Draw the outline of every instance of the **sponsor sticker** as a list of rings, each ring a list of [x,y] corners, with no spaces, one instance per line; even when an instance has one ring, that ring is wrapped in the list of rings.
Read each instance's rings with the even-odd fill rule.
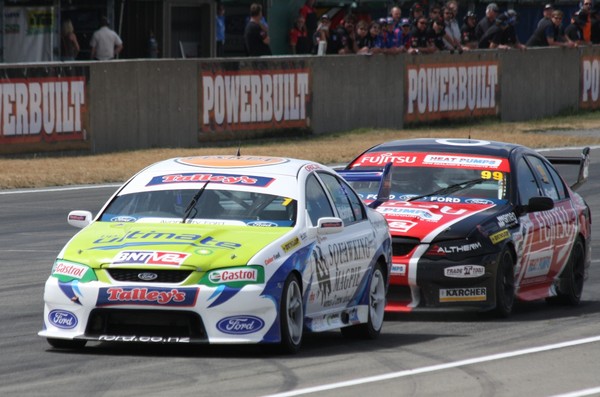
[[[485,267],[478,265],[463,265],[450,267],[444,269],[444,276],[452,278],[475,278],[483,276],[485,273]]]
[[[485,301],[487,296],[487,292],[485,287],[476,287],[472,288],[464,288],[442,289],[439,290],[439,298],[440,302],[458,302],[481,301]]]
[[[206,283],[210,285],[219,285],[223,284],[232,285],[238,285],[242,286],[248,284],[264,283],[264,271],[262,267],[258,266],[246,266],[242,267],[230,268],[214,270],[207,274]]]
[[[191,254],[177,252],[159,251],[120,251],[113,259],[112,264],[116,265],[125,264],[137,264],[156,265],[177,266],[181,265]]]
[[[232,316],[224,318],[217,323],[216,326],[218,330],[226,334],[239,335],[254,333],[260,330],[264,327],[265,323],[261,318],[249,315],[241,315],[237,316]]]
[[[294,238],[281,245],[281,247],[285,253],[287,253],[292,250],[299,246],[301,243],[299,238],[298,237],[294,237]]]
[[[65,276],[73,278],[79,279],[81,280],[84,276],[89,267],[72,263],[58,262],[55,267],[53,271],[53,276]]]
[[[64,310],[53,310],[48,313],[48,319],[51,324],[59,328],[64,329],[72,329],[76,327],[78,323],[77,317],[72,313],[68,311]]]
[[[146,186],[150,186],[175,183],[204,183],[232,185],[248,185],[260,187],[266,187],[271,184],[274,180],[273,178],[244,175],[207,173],[181,173],[179,174],[173,174],[156,176],[151,179]]]
[[[111,287],[107,288],[101,288],[98,293],[97,306],[125,305],[163,306],[191,307],[195,305],[198,293],[198,288],[163,288],[155,287],[151,288],[141,287]]]
[[[496,244],[500,242],[509,238],[510,234],[508,230],[505,229],[501,231],[493,234],[489,236],[490,239],[493,244]]]
[[[407,268],[406,264],[392,264],[391,270],[391,274],[393,275],[397,275],[402,276],[406,275],[406,268]]]

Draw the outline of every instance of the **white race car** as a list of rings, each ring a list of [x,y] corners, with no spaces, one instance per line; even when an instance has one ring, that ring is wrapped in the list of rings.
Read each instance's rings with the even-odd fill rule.
[[[242,343],[277,344],[283,352],[294,353],[300,348],[304,331],[317,332],[340,328],[345,336],[376,338],[382,327],[392,254],[390,233],[384,216],[366,206],[356,193],[334,170],[314,162],[287,158],[239,156],[178,157],[157,163],[136,174],[112,196],[95,217],[88,211],[72,211],[68,217],[69,224],[83,228],[59,253],[45,286],[44,329],[38,333],[56,348],[81,348],[89,341],[160,343]]]

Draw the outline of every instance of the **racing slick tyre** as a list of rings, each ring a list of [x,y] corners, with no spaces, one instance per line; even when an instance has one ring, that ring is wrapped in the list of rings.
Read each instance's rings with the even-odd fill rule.
[[[368,319],[367,323],[350,326],[341,328],[341,332],[344,337],[366,339],[376,339],[379,335],[383,324],[386,299],[386,282],[381,263],[377,263],[373,271],[370,282],[369,289]]]
[[[52,347],[62,349],[76,349],[83,348],[86,344],[87,340],[73,340],[63,339],[51,338],[47,338],[47,341]]]
[[[511,314],[515,299],[515,290],[514,271],[513,267],[514,261],[512,252],[509,248],[505,247],[499,257],[496,275],[495,285],[496,289],[496,306],[493,313],[498,317],[505,318]]]
[[[302,294],[300,284],[296,275],[290,274],[286,280],[283,290],[280,306],[280,318],[281,340],[279,351],[286,354],[294,354],[300,349],[302,341],[304,324],[304,316]]]
[[[547,298],[547,302],[554,304],[555,303],[575,306],[580,303],[583,288],[585,272],[585,253],[583,244],[580,239],[577,239],[574,244],[573,248],[570,255],[569,260],[561,275],[559,287],[557,292],[557,296]]]

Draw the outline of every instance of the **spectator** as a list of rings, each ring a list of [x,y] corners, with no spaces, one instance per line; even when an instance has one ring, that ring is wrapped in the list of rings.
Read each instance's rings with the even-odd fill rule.
[[[289,38],[290,49],[292,54],[312,54],[312,35],[309,35],[305,23],[305,18],[300,14],[296,19],[296,20],[294,25],[290,31]]]
[[[584,44],[583,37],[583,33],[582,28],[585,23],[585,17],[582,17],[580,11],[575,11],[571,17],[570,24],[566,27],[564,31],[565,39],[568,42],[573,42],[577,46]]]
[[[600,8],[598,5],[594,5],[594,6],[591,11],[592,20],[591,35],[591,43],[594,44],[600,44]]]
[[[369,24],[364,20],[360,20],[356,25],[356,32],[355,30],[356,38],[357,52],[368,52],[367,42],[367,38],[369,31]]]
[[[335,38],[338,42],[335,47],[339,48],[338,54],[352,54],[357,52],[357,47],[355,30],[356,18],[353,14],[347,14],[344,18],[342,25],[337,28]]]
[[[416,21],[416,27],[413,28],[411,32],[411,44],[408,52],[412,54],[428,53],[432,53],[436,51],[436,47],[434,45],[428,32],[428,20],[423,16]]]
[[[430,9],[428,14],[429,22],[429,27],[431,28],[434,20],[443,21],[442,11],[441,7],[437,5],[433,5]]]
[[[382,35],[382,42],[383,52],[387,54],[395,54],[400,52],[400,38],[399,33],[394,28],[392,16],[388,18],[380,18],[379,22],[381,27]]]
[[[158,58],[159,56],[159,45],[157,40],[153,31],[149,31],[148,50],[148,58]]]
[[[392,19],[392,25],[395,31],[397,28],[398,30],[400,29],[401,17],[402,11],[401,13],[401,8],[397,6],[393,6],[390,12],[390,16]]]
[[[370,24],[368,29],[368,33],[365,40],[366,47],[366,51],[362,53],[371,54],[379,54],[384,53],[383,42],[383,38],[381,34],[381,26],[379,22],[375,21]]]
[[[463,48],[461,42],[461,35],[460,28],[456,19],[453,9],[447,6],[443,8],[443,18],[444,20],[446,37],[444,38],[444,42],[447,49],[454,51],[455,50],[462,52]]]
[[[527,47],[540,47],[555,46],[574,47],[574,43],[565,42],[560,33],[560,28],[564,13],[559,10],[554,10],[551,17],[552,23],[550,26],[546,26],[546,24],[542,24],[542,26],[538,27],[527,42]]]
[[[544,6],[542,18],[538,21],[537,27],[539,28],[542,24],[546,24],[548,25],[552,23],[551,19],[554,8],[552,4],[549,3]]]
[[[323,14],[321,17],[320,22],[315,33],[313,41],[314,48],[313,49],[313,53],[319,53],[320,43],[326,43],[320,46],[325,46],[324,53],[331,54],[337,54],[339,49],[337,46],[339,42],[337,38],[337,33],[331,30],[331,22],[327,14]]]
[[[299,14],[304,17],[308,37],[313,37],[316,31],[318,23],[318,19],[315,7],[314,7],[316,0],[306,0],[302,8],[300,9]],[[312,52],[312,47],[309,52]]]
[[[475,34],[475,27],[477,23],[476,15],[472,11],[468,11],[463,20],[463,24],[461,28],[461,44],[463,48],[474,49],[478,48],[478,41]]]
[[[410,9],[409,18],[411,22],[411,26],[413,30],[418,27],[418,22],[420,18],[425,17],[424,11],[422,5],[419,3],[414,3],[411,7]]]
[[[225,9],[222,3],[217,3],[216,27],[216,56],[220,58],[225,56],[224,55],[225,31]]]
[[[508,49],[512,48],[525,49],[526,47],[518,40],[514,26],[517,20],[517,15],[514,10],[510,10],[501,14],[496,18],[494,26],[490,27],[479,42],[479,48],[500,49]]]
[[[447,35],[445,31],[445,25],[444,21],[440,18],[435,19],[431,20],[431,25],[428,31],[428,35],[430,40],[433,44],[434,52],[447,50],[445,42]]]
[[[494,25],[497,16],[499,12],[498,6],[494,3],[490,3],[486,8],[486,12],[484,17],[480,20],[476,26],[475,30],[475,34],[478,42],[484,34],[488,29]]]
[[[401,22],[400,41],[400,47],[402,48],[402,52],[408,50],[411,46],[412,29],[410,21],[408,18],[403,18]]]
[[[94,32],[90,41],[91,51],[91,58],[98,60],[111,60],[118,56],[123,48],[123,43],[118,34],[109,28],[109,21],[107,17],[103,16],[100,23],[100,28]]]
[[[66,19],[63,23],[62,27],[61,44],[61,59],[64,61],[71,61],[75,60],[80,50],[80,47],[76,36],[74,32],[74,28],[71,19]]]
[[[261,4],[253,3],[250,7],[250,19],[247,24],[244,31],[244,41],[248,57],[249,56],[257,56],[272,55],[270,47],[270,39],[268,33],[268,29],[262,21],[263,16]]]
[[[592,0],[583,0],[582,7],[580,11],[580,18],[585,19],[585,23],[582,27],[583,38],[584,42],[588,44],[591,43],[591,30],[592,22],[591,13],[593,6]]]

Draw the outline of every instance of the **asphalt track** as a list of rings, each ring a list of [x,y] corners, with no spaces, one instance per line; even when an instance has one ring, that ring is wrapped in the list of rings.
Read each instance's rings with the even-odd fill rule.
[[[87,209],[95,212],[114,190],[116,186],[87,186],[82,187],[12,191],[0,191],[0,243],[3,259],[0,263],[0,396],[239,396],[291,395],[346,396],[575,396],[600,395],[600,259],[594,259],[581,304],[575,308],[548,305],[544,302],[519,304],[510,319],[500,320],[470,312],[425,312],[387,316],[381,336],[377,341],[354,341],[343,339],[338,331],[307,336],[300,354],[293,356],[270,355],[253,346],[211,346],[189,347],[90,344],[82,351],[53,350],[37,333],[42,325],[43,287],[55,256],[76,230],[66,224],[66,214],[73,209]],[[589,181],[579,190],[593,209],[593,258],[598,258],[600,229],[600,148],[593,148]],[[554,154],[566,155],[579,153],[562,149]]]

